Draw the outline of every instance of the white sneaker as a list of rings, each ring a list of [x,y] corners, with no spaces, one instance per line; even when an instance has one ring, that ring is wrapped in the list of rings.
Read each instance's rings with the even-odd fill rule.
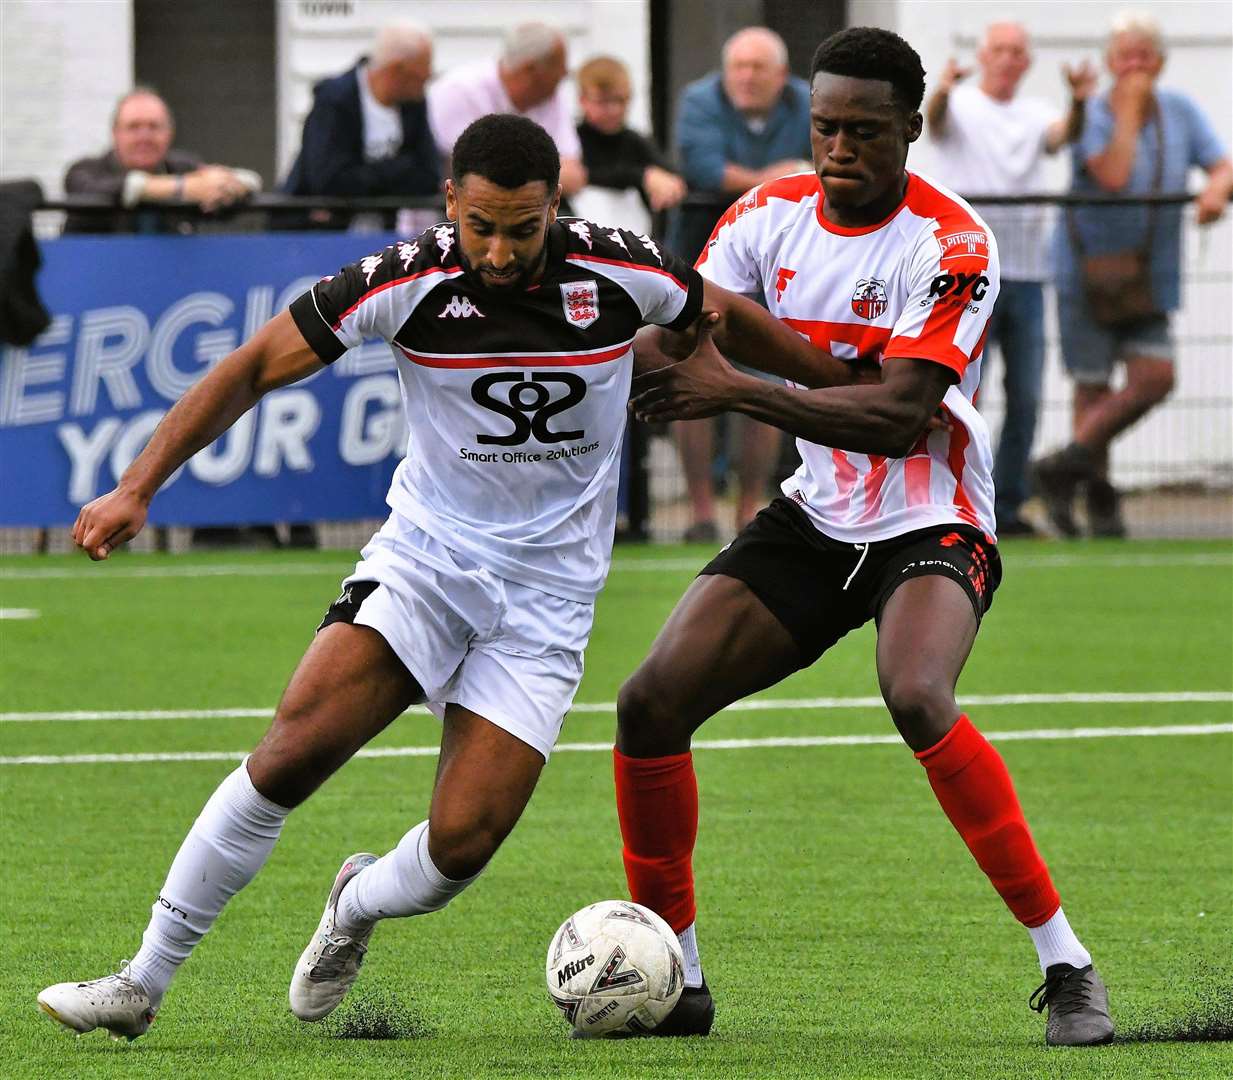
[[[124,961],[119,972],[93,981],[77,983],[68,982],[56,984],[46,988],[36,997],[39,1008],[59,1024],[79,1035],[101,1027],[106,1029],[113,1039],[127,1038],[130,1042],[145,1033],[155,1019],[156,1011],[148,996],[128,974],[128,962]]]
[[[376,861],[378,856],[368,853],[358,853],[349,857],[339,870],[329,895],[321,921],[309,944],[299,959],[289,987],[290,1009],[297,1018],[310,1022],[322,1019],[337,1007],[355,981],[367,950],[367,944],[375,924],[363,932],[352,936],[336,931],[336,906],[344,886],[362,870]]]

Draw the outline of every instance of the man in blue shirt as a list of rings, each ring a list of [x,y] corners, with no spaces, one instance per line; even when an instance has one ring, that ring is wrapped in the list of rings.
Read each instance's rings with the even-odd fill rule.
[[[1107,479],[1109,443],[1167,397],[1174,385],[1174,349],[1168,314],[1180,307],[1181,206],[1077,206],[1056,233],[1054,247],[1059,326],[1064,361],[1074,381],[1074,440],[1069,446],[1036,462],[1034,477],[1054,526],[1064,535],[1078,535],[1071,508],[1077,489],[1086,487],[1089,530],[1097,536],[1124,536],[1117,493]],[[1160,27],[1148,16],[1128,12],[1115,18],[1105,59],[1114,85],[1089,103],[1084,131],[1073,149],[1073,192],[1086,194],[1106,192],[1127,195],[1184,191],[1192,165],[1208,172],[1208,183],[1194,201],[1197,223],[1207,224],[1222,216],[1233,187],[1233,166],[1211,125],[1192,99],[1180,92],[1154,86],[1165,60]],[[1085,296],[1081,267],[1083,258],[1147,248],[1153,315],[1112,326],[1097,321]],[[1115,392],[1109,383],[1116,360],[1126,363],[1126,384]]]
[[[688,85],[682,93],[676,116],[677,153],[685,180],[694,192],[714,194],[714,203],[682,207],[669,226],[668,246],[690,262],[698,257],[720,215],[735,198],[752,187],[786,174],[810,169],[810,94],[806,81],[789,73],[787,47],[779,35],[764,27],[746,27],[729,38],[722,49],[722,68]],[[678,422],[676,432],[691,505],[692,522],[685,535],[686,540],[708,542],[717,539],[712,471],[714,436],[713,419]],[[736,527],[741,529],[761,507],[782,436],[776,429],[742,418],[742,439],[738,473],[740,491]]]

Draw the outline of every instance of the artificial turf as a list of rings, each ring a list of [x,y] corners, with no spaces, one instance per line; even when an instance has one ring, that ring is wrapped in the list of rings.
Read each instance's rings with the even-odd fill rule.
[[[324,1025],[302,1026],[287,1012],[286,983],[341,858],[358,849],[385,851],[425,813],[435,761],[430,756],[355,759],[291,818],[266,869],[227,909],[177,979],[150,1034],[130,1045],[64,1035],[33,1007],[43,984],[105,974],[136,949],[149,905],[186,828],[231,764],[228,760],[11,764],[19,756],[246,751],[262,733],[264,718],[28,720],[14,714],[85,710],[271,708],[353,556],[349,553],[115,557],[102,567],[71,558],[0,559],[0,606],[37,609],[37,619],[0,622],[0,812],[9,851],[1,898],[6,960],[0,967],[0,1075],[7,1077],[807,1076],[1226,1077],[1233,1068],[1229,1042],[1181,1040],[1230,1034],[1233,1014],[1233,555],[1228,544],[1004,545],[1007,573],[959,688],[964,695],[1205,692],[1218,700],[1033,703],[970,708],[984,731],[1224,725],[1208,733],[999,742],[1071,919],[1108,983],[1120,1041],[1099,1050],[1045,1050],[1042,1021],[1025,1004],[1040,979],[1033,951],[937,808],[922,771],[902,745],[790,746],[697,750],[703,816],[697,858],[702,959],[719,1008],[710,1039],[573,1042],[543,990],[543,953],[558,922],[588,901],[624,894],[609,756],[600,750],[556,753],[525,817],[479,882],[443,913],[381,926],[354,996]],[[707,552],[681,547],[624,549],[600,605],[583,685],[562,737],[568,744],[610,740],[614,695]],[[800,706],[721,714],[699,733],[702,739],[884,734],[893,730],[882,708]],[[869,627],[761,698],[805,700],[877,695]],[[437,740],[436,721],[415,712],[393,724],[375,746],[428,746]]]

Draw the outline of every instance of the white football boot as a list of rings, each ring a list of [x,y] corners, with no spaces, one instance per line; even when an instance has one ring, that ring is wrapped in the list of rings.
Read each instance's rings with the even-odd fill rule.
[[[345,861],[337,874],[317,930],[298,961],[289,989],[290,1009],[298,1019],[309,1022],[320,1020],[336,1008],[356,980],[365,955],[373,926],[353,937],[339,932],[336,927],[336,906],[344,886],[362,870],[376,861],[378,857],[370,853],[355,853]]]
[[[37,997],[38,1007],[51,1018],[69,1030],[79,1035],[101,1027],[107,1030],[113,1039],[126,1038],[131,1041],[144,1034],[155,1019],[156,1011],[147,995],[127,973],[128,962],[124,961],[119,972],[93,981],[76,983],[66,982],[47,987]]]

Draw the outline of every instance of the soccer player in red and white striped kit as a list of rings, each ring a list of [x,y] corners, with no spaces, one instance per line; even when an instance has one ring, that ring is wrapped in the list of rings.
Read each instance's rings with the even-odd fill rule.
[[[924,74],[918,54],[897,34],[857,27],[827,38],[815,54],[811,75],[813,172],[779,178],[750,190],[722,218],[697,264],[704,279],[764,301],[771,313],[835,357],[881,362],[881,383],[819,389],[774,385],[738,372],[712,347],[635,379],[635,407],[644,420],[688,419],[734,410],[795,434],[803,463],[776,500],[701,572],[620,694],[614,775],[631,897],[661,914],[679,935],[687,961],[687,991],[657,1035],[709,1033],[715,1010],[699,961],[692,859],[698,824],[698,792],[689,746],[693,731],[722,708],[811,664],[843,635],[873,618],[878,626],[876,661],[882,694],[899,733],[921,763],[941,807],[1011,912],[1028,929],[1046,979],[1031,1001],[1049,1012],[1045,1038],[1052,1045],[1102,1044],[1113,1037],[1105,988],[1061,908],[1058,892],[1033,841],[1003,759],[956,704],[955,686],[1002,573],[995,540],[989,432],[975,405],[985,333],[999,285],[996,242],[985,224],[961,198],[905,167],[909,146],[920,136]],[[683,356],[695,342],[655,328],[643,331],[642,352]],[[940,408],[947,425],[929,423]],[[722,348],[723,322],[713,325]]]

